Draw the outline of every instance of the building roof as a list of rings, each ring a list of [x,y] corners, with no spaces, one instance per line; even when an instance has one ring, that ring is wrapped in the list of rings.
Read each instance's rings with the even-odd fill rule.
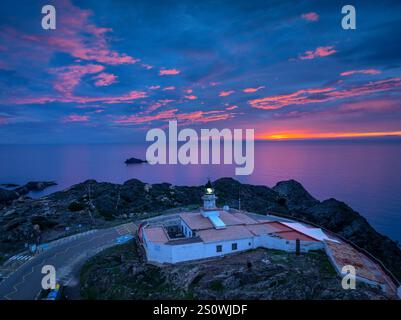
[[[264,235],[278,232],[281,231],[269,223],[257,223],[259,224],[248,225],[246,226],[249,231],[253,234],[258,236],[259,235]]]
[[[193,230],[200,230],[209,229],[214,227],[210,220],[202,215],[202,214],[198,212],[196,213],[186,213],[180,214],[180,218]],[[240,225],[256,224],[259,222],[254,219],[242,213],[229,213],[225,211],[218,210],[218,216],[227,227],[229,226]]]
[[[356,270],[356,274],[360,277],[373,281],[380,283],[385,283],[386,281],[384,273],[378,266],[366,256],[349,245],[345,243],[326,241],[326,244],[331,253],[332,258],[340,271],[344,265],[350,265],[354,266]]]
[[[319,228],[312,228],[303,224],[264,220],[256,220],[245,214],[236,212],[232,213],[220,210],[216,210],[216,216],[226,227],[220,228],[212,223],[211,219],[204,216],[199,212],[184,213],[180,214],[180,218],[195,232],[196,236],[191,241],[197,242],[202,241],[206,243],[244,239],[264,235],[273,235],[283,239],[292,241],[298,239],[302,241],[320,242],[324,240],[337,241],[330,238]],[[152,227],[145,227],[143,231],[149,241],[162,244],[181,244],[189,240],[184,239],[178,242],[170,240],[163,227],[157,226]]]
[[[198,236],[206,243],[221,241],[237,240],[242,239],[250,238],[254,235],[246,228],[248,227],[237,225],[239,226],[228,226],[227,228],[218,230],[214,229],[201,230],[197,232]]]
[[[304,241],[319,242],[319,240],[317,240],[302,233],[295,230],[290,230],[292,231],[283,231],[276,233],[275,234],[281,238],[287,240],[295,240],[299,239],[300,241]]]
[[[307,236],[319,241],[328,240],[339,243],[340,242],[336,240],[329,237],[319,228],[314,228],[297,222],[293,223],[285,222],[281,222],[285,225]]]
[[[142,232],[146,235],[146,239],[152,242],[159,243],[165,243],[169,240],[168,239],[166,232],[165,232],[163,227],[159,227],[155,226],[156,227],[145,227]]]

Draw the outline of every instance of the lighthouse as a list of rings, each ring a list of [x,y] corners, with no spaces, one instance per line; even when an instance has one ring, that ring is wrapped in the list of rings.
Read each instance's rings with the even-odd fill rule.
[[[205,192],[203,196],[202,195],[203,205],[203,210],[206,211],[216,210],[217,209],[216,204],[216,200],[217,198],[214,192],[214,190],[210,181],[209,179],[208,182],[205,186]]]

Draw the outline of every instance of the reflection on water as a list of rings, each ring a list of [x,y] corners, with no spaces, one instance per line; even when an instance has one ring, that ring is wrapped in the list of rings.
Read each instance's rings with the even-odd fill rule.
[[[331,142],[261,142],[255,144],[255,169],[252,175],[235,177],[242,182],[272,186],[280,180],[295,179],[302,183],[311,194],[321,200],[331,197],[344,201],[365,216],[375,228],[395,239],[401,241],[401,162],[401,142]],[[127,166],[123,162],[129,157],[145,158],[146,145],[66,145],[8,146],[2,145],[0,149],[0,183],[25,183],[31,180],[55,180],[59,185],[34,196],[38,196],[65,188],[88,179],[120,183],[132,178],[136,178],[149,183],[164,182],[181,185],[199,185],[204,183],[207,177],[214,179],[235,175],[235,165],[158,165],[152,166],[145,164]]]

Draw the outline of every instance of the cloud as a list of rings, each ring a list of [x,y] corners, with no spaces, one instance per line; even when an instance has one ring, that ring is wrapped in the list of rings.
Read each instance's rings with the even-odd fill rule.
[[[100,65],[90,64],[86,65],[73,65],[65,67],[54,68],[49,70],[49,72],[56,75],[57,79],[53,85],[54,89],[60,93],[66,96],[71,96],[75,87],[78,85],[82,77],[87,74],[91,74],[98,73],[104,70],[104,67]]]
[[[334,46],[322,46],[320,47],[319,47],[314,50],[310,50],[306,51],[303,55],[299,56],[299,59],[303,60],[307,60],[314,59],[319,57],[323,57],[331,55],[337,52],[334,48]]]
[[[147,114],[151,113],[156,110],[172,102],[174,102],[174,100],[168,99],[161,99],[163,100],[158,100],[158,101],[152,104],[147,108],[145,112],[141,113],[143,114]]]
[[[309,12],[309,13],[302,14],[301,17],[303,19],[307,21],[315,22],[319,20],[319,15],[317,13],[313,12]]]
[[[153,115],[145,115],[141,113],[134,115],[121,117],[113,122],[120,124],[143,124],[155,121],[165,121],[176,120],[186,124],[205,123],[217,121],[224,120],[231,118],[233,114],[226,113],[223,111],[218,110],[206,111],[196,111],[188,113],[178,113],[179,109],[173,109],[169,110],[162,111],[157,114]]]
[[[243,89],[243,92],[246,93],[253,93],[265,88],[265,86],[260,86],[256,88],[247,88]]]
[[[238,106],[234,105],[226,107],[226,110],[233,110],[238,108]]]
[[[299,90],[293,93],[282,95],[271,96],[247,101],[252,107],[260,109],[269,110],[279,109],[291,105],[301,105],[313,103],[318,103],[366,95],[401,88],[401,78],[390,78],[388,79],[370,82],[365,84],[342,88],[337,89],[332,87]]]
[[[88,21],[92,13],[90,10],[83,10],[74,6],[69,0],[64,0],[57,4],[59,12],[63,12],[58,16],[57,31],[52,33],[48,32],[40,35],[28,34],[22,36],[22,40],[25,41],[27,46],[40,46],[47,52],[53,53],[58,52],[66,53],[75,58],[87,61],[94,61],[100,63],[111,65],[132,64],[141,61],[126,54],[111,50],[108,43],[110,38],[106,34],[112,32],[112,29],[99,27]]]
[[[95,82],[95,86],[108,86],[116,82],[117,78],[118,77],[113,74],[103,72],[93,77],[94,80],[96,80]]]
[[[356,74],[366,74],[373,75],[380,74],[381,72],[380,70],[374,69],[364,69],[360,70],[351,70],[340,73],[340,76],[348,76]]]
[[[89,121],[89,116],[83,115],[79,115],[73,114],[68,116],[64,118],[63,118],[62,122],[68,123],[73,122],[85,122]]]
[[[171,91],[176,89],[175,86],[167,86],[169,87],[165,87],[161,90],[166,91]]]
[[[151,90],[155,90],[160,89],[160,85],[151,85],[153,86],[149,86],[148,89]]]
[[[189,100],[194,100],[198,99],[198,97],[194,95],[189,95],[184,97]]]
[[[232,90],[229,90],[231,91],[221,91],[219,94],[220,97],[225,97],[230,95],[234,93],[236,91]]]
[[[25,104],[41,104],[57,102],[70,103],[89,103],[102,102],[108,104],[114,104],[124,102],[130,102],[134,100],[145,98],[147,97],[147,93],[143,91],[138,91],[134,90],[122,95],[108,96],[91,97],[85,96],[75,96],[71,95],[63,96],[49,96],[31,97],[31,96],[20,98],[12,98],[1,101],[1,103],[22,105]]]
[[[153,66],[148,64],[142,63],[141,66],[147,70],[150,70],[154,68]]]
[[[162,69],[159,71],[159,75],[161,76],[170,75],[176,75],[180,74],[180,71],[176,69]]]

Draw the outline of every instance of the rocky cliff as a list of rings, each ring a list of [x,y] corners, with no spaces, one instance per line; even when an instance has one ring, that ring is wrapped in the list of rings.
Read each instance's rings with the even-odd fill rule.
[[[61,236],[67,232],[77,232],[86,228],[99,228],[108,224],[126,220],[142,218],[150,214],[158,214],[174,208],[193,209],[201,205],[201,196],[203,192],[203,186],[174,186],[168,183],[148,184],[132,178],[123,184],[101,183],[91,180],[75,185],[68,189],[39,199],[31,199],[14,191],[0,190],[0,253],[4,255],[21,249],[25,243],[35,241],[34,225],[40,226],[41,240],[45,241]],[[218,199],[218,206],[228,205],[236,209],[241,198],[241,209],[265,215],[269,211],[290,215],[319,225],[339,234],[378,257],[392,273],[401,280],[401,249],[397,243],[375,231],[363,217],[344,203],[334,199],[329,199],[322,202],[315,199],[305,190],[301,184],[293,180],[280,182],[272,188],[241,183],[231,178],[222,178],[213,183]]]

